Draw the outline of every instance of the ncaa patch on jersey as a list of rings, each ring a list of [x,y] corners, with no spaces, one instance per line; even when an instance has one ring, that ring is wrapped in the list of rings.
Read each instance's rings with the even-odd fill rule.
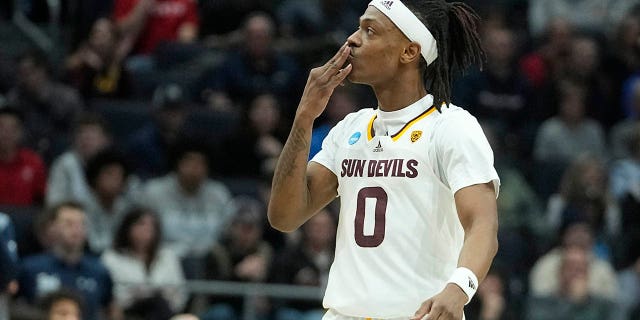
[[[361,137],[361,133],[359,132],[354,132],[351,136],[348,141],[349,145],[353,145],[358,142]]]
[[[420,139],[422,135],[422,131],[418,130],[414,131],[412,131],[410,138],[412,143],[415,142]]]

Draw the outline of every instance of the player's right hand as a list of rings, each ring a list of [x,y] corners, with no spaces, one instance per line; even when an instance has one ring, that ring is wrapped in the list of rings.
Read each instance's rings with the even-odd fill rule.
[[[342,68],[349,55],[351,49],[346,42],[331,59],[322,66],[314,68],[310,72],[297,112],[298,115],[302,115],[310,117],[314,119],[320,116],[324,110],[335,88],[343,82],[352,70],[352,65],[350,64]]]
[[[449,282],[440,293],[423,302],[412,318],[409,320],[458,320],[463,319],[463,310],[464,306],[467,301],[467,295],[456,285]]]

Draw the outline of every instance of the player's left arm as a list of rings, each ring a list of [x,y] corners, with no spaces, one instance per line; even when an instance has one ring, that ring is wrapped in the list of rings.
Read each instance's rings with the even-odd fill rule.
[[[459,267],[465,267],[471,270],[478,277],[479,283],[483,280],[487,273],[498,249],[498,242],[497,238],[498,228],[498,221],[496,195],[493,182],[489,182],[484,184],[479,184],[460,189],[455,195],[455,199],[458,215],[465,232],[465,237],[458,264]]]
[[[490,267],[498,248],[498,242],[497,238],[498,226],[496,195],[493,182],[482,184],[476,184],[463,188],[456,192],[454,196],[459,218],[466,234],[458,262],[458,267],[470,270],[477,278],[477,283],[463,283],[473,287],[473,291],[485,277]],[[424,316],[429,315],[424,319],[433,320],[453,319],[458,320],[462,319],[464,305],[468,302],[469,297],[459,285],[450,282],[439,294],[425,301],[420,307],[412,319],[423,319]]]

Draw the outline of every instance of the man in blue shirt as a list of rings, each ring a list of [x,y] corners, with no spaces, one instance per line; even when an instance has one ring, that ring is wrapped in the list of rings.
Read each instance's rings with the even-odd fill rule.
[[[85,213],[80,205],[70,202],[65,202],[52,207],[46,214],[51,215],[48,220],[51,221],[52,243],[49,251],[45,253],[28,257],[24,259],[19,277],[20,293],[30,304],[34,304],[48,293],[63,288],[74,290],[84,297],[85,302],[87,319],[101,319],[103,315],[111,318],[115,316],[115,308],[112,302],[112,280],[107,270],[97,257],[86,255],[84,250],[86,241]]]

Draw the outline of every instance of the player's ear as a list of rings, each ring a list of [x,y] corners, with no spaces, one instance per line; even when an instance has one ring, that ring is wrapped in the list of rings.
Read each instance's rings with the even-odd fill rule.
[[[421,56],[421,45],[416,42],[409,42],[405,47],[403,53],[401,54],[400,61],[403,63],[410,63],[414,61],[419,60]]]

